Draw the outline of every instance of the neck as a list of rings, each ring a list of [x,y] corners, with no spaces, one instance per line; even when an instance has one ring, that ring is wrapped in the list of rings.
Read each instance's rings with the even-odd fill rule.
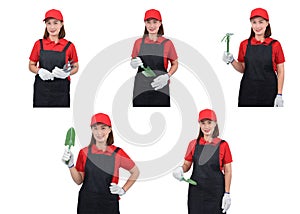
[[[59,39],[58,36],[49,36],[49,38],[50,40],[56,42],[54,43],[58,43]]]
[[[208,142],[212,142],[213,139],[211,135],[204,135],[204,140]]]
[[[158,36],[156,35],[158,34],[149,34],[149,39],[155,41],[157,41]]]
[[[263,42],[265,40],[264,35],[255,35],[255,39],[258,41]]]
[[[106,142],[100,142],[98,141],[96,142],[96,146],[99,150],[100,149],[104,151],[106,151],[107,146]]]

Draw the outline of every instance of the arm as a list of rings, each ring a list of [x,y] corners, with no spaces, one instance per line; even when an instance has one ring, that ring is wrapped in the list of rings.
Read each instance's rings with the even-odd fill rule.
[[[177,71],[178,67],[178,60],[177,59],[173,61],[171,61],[171,65],[170,69],[168,73],[169,77],[170,77]]]
[[[277,69],[278,85],[278,94],[282,94],[283,87],[284,81],[284,63],[280,63],[282,64],[277,64]]]
[[[74,166],[70,168],[70,170],[71,176],[74,182],[79,185],[83,182],[84,178],[84,174],[83,172],[79,172]]]
[[[192,162],[185,160],[183,166],[182,164],[183,171],[184,173],[190,170],[192,163]]]
[[[139,176],[140,173],[138,168],[139,167],[135,166],[130,170],[129,171],[131,175],[130,176],[122,188],[123,188],[125,192],[127,192],[135,182]]]
[[[79,65],[77,61],[76,63],[73,64],[74,66],[70,73],[70,75],[76,74],[77,73],[79,69]]]
[[[39,70],[39,68],[37,66],[37,62],[31,61],[30,59],[29,64],[29,69],[32,73],[37,74]]]
[[[225,192],[230,192],[231,180],[232,176],[232,172],[231,163],[227,163],[229,164],[225,164],[224,166],[224,170],[225,186]]]
[[[239,62],[235,60],[234,59],[232,63],[231,63],[234,69],[239,72],[242,73],[244,73],[245,67],[245,63],[243,62]]]

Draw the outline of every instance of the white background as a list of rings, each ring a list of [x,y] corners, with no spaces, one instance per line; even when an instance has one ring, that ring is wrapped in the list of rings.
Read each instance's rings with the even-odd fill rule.
[[[297,139],[299,116],[299,89],[298,85],[299,75],[299,43],[297,39],[299,31],[299,12],[293,1],[261,1],[255,0],[242,2],[238,0],[216,1],[177,1],[173,0],[155,1],[138,0],[126,1],[67,1],[11,1],[1,2],[0,10],[1,30],[1,81],[0,85],[1,97],[1,153],[0,157],[1,165],[1,213],[76,213],[78,186],[71,180],[67,167],[61,163],[65,133],[73,122],[72,109],[32,109],[32,99],[34,75],[28,70],[29,55],[35,41],[43,36],[44,28],[43,18],[46,11],[53,8],[61,9],[65,18],[66,38],[75,44],[79,56],[80,71],[72,77],[71,94],[72,99],[81,73],[92,58],[102,50],[110,45],[127,38],[141,35],[144,29],[143,18],[146,9],[155,8],[161,11],[166,35],[185,42],[199,51],[209,62],[218,76],[222,86],[226,102],[226,116],[225,127],[221,137],[228,141],[233,154],[233,176],[231,192],[232,205],[228,213],[232,214],[265,213],[298,213],[298,201],[295,196],[299,191],[299,143]],[[285,103],[285,108],[237,108],[237,97],[241,75],[221,60],[226,44],[219,41],[228,32],[234,33],[230,46],[231,51],[237,58],[239,43],[250,35],[249,15],[251,10],[257,7],[267,8],[269,14],[273,37],[281,42],[286,58],[285,68],[286,74],[283,96]],[[156,179],[137,182],[120,201],[120,213],[144,214],[161,213],[187,213],[186,201],[188,187],[186,183],[175,181],[170,172]],[[146,157],[137,153],[132,146],[126,148],[126,144],[117,141],[121,137],[116,134],[116,144],[123,147],[133,159],[150,158],[149,152]],[[172,133],[174,123],[169,121],[165,138],[175,143],[178,136]],[[89,142],[76,142],[73,152],[76,156],[83,145]],[[205,96],[203,100],[196,100],[199,110],[208,106]],[[176,111],[166,112],[168,118],[179,119]],[[186,71],[180,67],[174,76],[181,78]],[[109,104],[98,111],[109,111]],[[132,123],[140,118],[131,115]],[[141,132],[148,131],[146,127]],[[183,159],[184,150],[181,155]],[[199,133],[195,132],[194,137]]]

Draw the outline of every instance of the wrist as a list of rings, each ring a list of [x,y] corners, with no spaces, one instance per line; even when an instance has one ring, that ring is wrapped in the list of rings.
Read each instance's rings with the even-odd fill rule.
[[[74,164],[70,164],[72,165],[68,165],[69,170],[70,169],[74,167]]]
[[[282,96],[282,93],[278,93],[277,95]]]
[[[230,194],[230,192],[225,191],[224,195],[225,194]]]

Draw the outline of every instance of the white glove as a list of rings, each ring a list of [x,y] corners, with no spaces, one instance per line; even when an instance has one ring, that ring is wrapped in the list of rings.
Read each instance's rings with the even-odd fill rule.
[[[174,178],[175,178],[180,181],[184,180],[183,179],[183,169],[180,165],[180,167],[177,167],[173,172],[173,174]]]
[[[43,68],[40,68],[38,72],[38,74],[41,79],[45,81],[46,80],[54,80],[54,78],[53,74],[49,71]]]
[[[228,64],[233,62],[234,60],[234,58],[232,54],[228,52],[225,51],[223,55],[223,61]]]
[[[222,207],[220,207],[224,210],[222,211],[223,213],[227,212],[230,207],[231,203],[231,201],[230,194],[228,193],[224,193],[224,195],[222,199]]]
[[[72,168],[74,165],[74,157],[71,151],[67,148],[66,148],[62,158],[62,161],[70,168]]]
[[[118,194],[120,196],[124,195],[126,193],[124,189],[116,184],[117,183],[111,183],[111,186],[108,188],[110,188],[110,192],[113,194]]]
[[[275,99],[274,102],[274,107],[283,107],[283,102],[284,102],[282,98],[282,95],[280,94],[278,94]]]
[[[135,69],[139,67],[139,66],[143,66],[143,63],[140,57],[138,57],[131,59],[131,60],[130,64],[133,69]]]
[[[162,88],[168,84],[169,79],[169,75],[168,74],[164,74],[162,75],[161,75],[154,79],[152,83],[151,84],[152,87],[156,90],[162,89]]]
[[[63,79],[67,78],[70,74],[70,70],[69,72],[65,72],[64,70],[57,67],[55,67],[52,71],[52,72],[54,76],[54,77],[58,78]]]

